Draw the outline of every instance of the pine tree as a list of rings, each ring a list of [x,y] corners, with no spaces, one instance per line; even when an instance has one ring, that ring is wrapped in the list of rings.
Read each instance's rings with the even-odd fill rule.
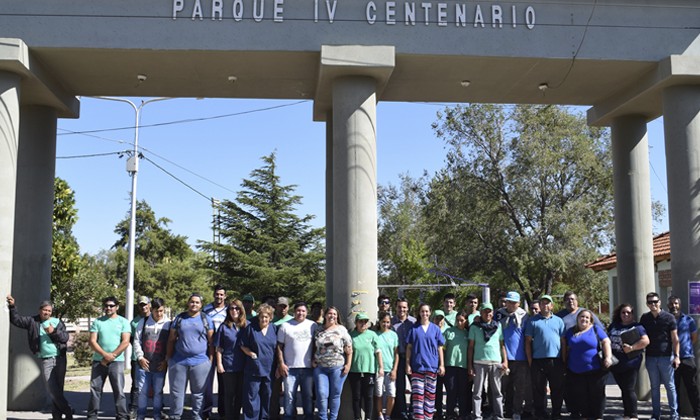
[[[222,283],[239,296],[251,292],[258,300],[265,295],[286,296],[291,299],[322,300],[325,293],[325,253],[322,243],[325,233],[324,228],[312,228],[308,223],[315,217],[310,215],[300,218],[293,213],[296,207],[301,204],[301,196],[293,195],[296,185],[282,186],[276,171],[276,157],[274,153],[262,158],[264,166],[251,172],[250,179],[245,179],[235,201],[224,200],[221,204],[220,231],[222,243],[200,242],[200,248],[217,254],[217,261],[212,261],[212,267],[219,272]]]

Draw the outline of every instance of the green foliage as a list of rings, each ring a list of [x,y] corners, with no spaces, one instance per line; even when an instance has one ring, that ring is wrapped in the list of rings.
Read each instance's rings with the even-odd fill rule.
[[[157,218],[154,211],[145,201],[137,201],[136,214],[134,276],[134,284],[135,296],[143,295],[151,297],[162,297],[168,305],[177,310],[186,309],[186,301],[191,293],[198,292],[205,296],[211,296],[211,281],[206,269],[203,268],[205,256],[194,253],[187,243],[187,237],[173,234],[167,225],[172,221],[164,217]],[[112,284],[120,290],[118,296],[125,296],[128,265],[128,252],[130,216],[127,214],[126,218],[117,224],[115,230],[119,237],[110,251],[104,251],[99,255],[100,267]]]
[[[99,314],[95,309],[100,307],[100,300],[107,287],[103,280],[91,265],[91,257],[80,255],[77,241],[72,234],[72,228],[77,220],[74,193],[65,181],[56,176],[54,186],[53,237],[51,275],[51,297],[55,307],[55,316],[73,321],[84,316]]]
[[[93,351],[89,345],[89,341],[90,333],[87,331],[83,331],[75,334],[73,338],[73,355],[75,359],[75,364],[79,367],[90,367],[93,357]]]
[[[282,186],[276,171],[275,153],[263,158],[264,166],[251,172],[250,179],[245,179],[235,201],[224,200],[221,204],[220,229],[222,244],[201,241],[199,247],[204,250],[217,253],[217,261],[210,261],[210,266],[219,273],[219,279],[237,296],[252,292],[255,297],[266,295],[286,296],[293,300],[302,299],[309,301],[322,300],[325,295],[325,274],[324,270],[325,252],[322,241],[326,230],[311,228],[309,224],[313,216],[298,217],[294,213],[296,206],[301,203],[301,197],[293,195],[296,185]]]
[[[426,193],[423,211],[430,249],[439,256],[441,264],[460,277],[468,279],[477,274],[485,276],[495,298],[501,292],[514,289],[524,293],[527,300],[551,292],[558,282],[577,291],[580,297],[605,298],[604,280],[583,269],[583,264],[594,259],[600,248],[610,244],[613,235],[612,170],[610,144],[607,130],[587,126],[584,116],[570,114],[565,107],[520,105],[511,108],[489,104],[448,107],[433,127],[449,148],[446,167],[433,178]]]

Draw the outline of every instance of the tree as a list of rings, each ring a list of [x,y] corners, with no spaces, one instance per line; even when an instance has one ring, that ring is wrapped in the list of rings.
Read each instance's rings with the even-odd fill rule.
[[[185,309],[187,300],[192,292],[198,292],[206,296],[211,295],[211,279],[203,264],[203,257],[194,253],[187,243],[187,237],[172,233],[168,226],[171,220],[164,217],[157,218],[154,211],[144,200],[137,202],[136,213],[134,276],[134,288],[136,296],[141,295],[163,298],[169,306],[179,309]],[[125,290],[128,265],[128,250],[130,217],[128,216],[116,225],[115,232],[120,236],[112,247],[113,251],[100,253],[100,263],[103,270],[113,283]]]
[[[51,276],[51,298],[54,305],[54,313],[56,317],[67,319],[74,322],[80,317],[99,315],[100,301],[108,287],[103,278],[93,268],[91,264],[91,257],[85,255],[81,256],[76,238],[72,235],[72,228],[78,219],[74,193],[66,181],[55,177],[54,188],[53,232]]]
[[[211,262],[211,267],[219,272],[220,279],[231,290],[239,294],[252,293],[256,296],[270,295],[283,296],[310,301],[324,298],[325,292],[325,274],[324,269],[325,253],[322,241],[326,230],[322,228],[311,228],[309,223],[314,217],[309,215],[300,218],[294,214],[297,205],[301,205],[301,196],[293,195],[296,185],[283,186],[276,172],[276,157],[274,153],[262,158],[264,166],[251,172],[250,179],[244,179],[235,201],[224,200],[221,204],[220,228],[221,244],[201,241],[200,248],[216,255],[218,260]]]
[[[447,108],[432,127],[448,146],[447,166],[434,177],[427,192],[424,213],[430,237],[429,245],[452,269],[464,276],[479,273],[488,277],[494,292],[518,289],[529,299],[552,292],[555,280],[568,286],[597,285],[587,289],[600,300],[604,291],[600,284],[603,280],[581,269],[584,263],[593,260],[602,247],[609,246],[614,235],[611,149],[608,131],[587,125],[584,116],[570,114],[565,107],[520,105],[510,108],[498,105],[471,105]]]

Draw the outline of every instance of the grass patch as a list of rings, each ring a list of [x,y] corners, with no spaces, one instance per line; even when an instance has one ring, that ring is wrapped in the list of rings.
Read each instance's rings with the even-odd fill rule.
[[[80,391],[84,390],[89,389],[90,385],[90,381],[88,380],[68,380],[65,382],[64,389],[66,391]]]

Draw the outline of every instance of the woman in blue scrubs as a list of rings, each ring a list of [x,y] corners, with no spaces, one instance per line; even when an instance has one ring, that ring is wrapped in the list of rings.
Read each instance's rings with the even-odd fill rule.
[[[245,390],[243,412],[245,420],[268,420],[271,395],[271,373],[277,342],[277,334],[276,327],[271,322],[275,310],[267,304],[262,304],[258,310],[257,322],[253,321],[246,327],[241,337],[241,349],[247,356],[244,371],[243,389]]]
[[[228,304],[226,319],[214,336],[213,345],[217,347],[216,360],[218,373],[222,374],[225,384],[226,420],[239,420],[242,406],[243,386],[243,372],[247,356],[241,350],[239,340],[245,330],[247,324],[245,310],[241,301],[232,299]]]

